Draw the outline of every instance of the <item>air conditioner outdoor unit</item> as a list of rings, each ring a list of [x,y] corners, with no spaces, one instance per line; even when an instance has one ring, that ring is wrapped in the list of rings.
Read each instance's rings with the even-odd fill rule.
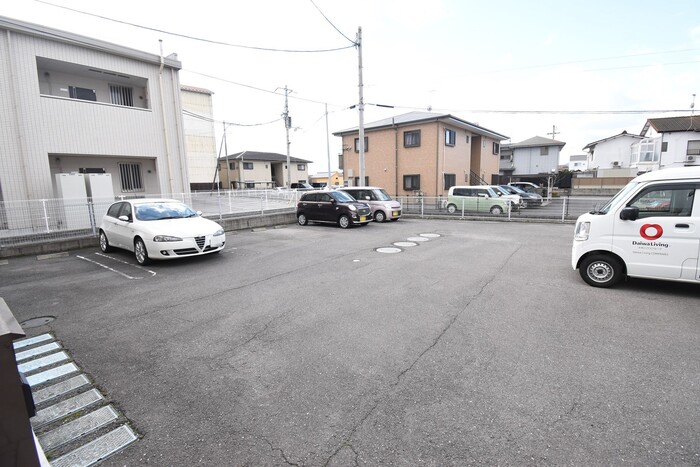
[[[618,161],[613,161],[612,164],[612,166],[616,167],[620,165],[620,162]]]
[[[694,155],[687,155],[686,158],[686,162],[695,162],[696,160],[696,156]]]

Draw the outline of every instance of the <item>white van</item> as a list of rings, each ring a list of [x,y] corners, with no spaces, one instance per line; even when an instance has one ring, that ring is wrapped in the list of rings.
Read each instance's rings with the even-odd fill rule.
[[[579,270],[581,276],[588,284],[598,287],[612,286],[627,276],[688,282],[700,284],[700,201],[696,201],[700,196],[700,167],[680,167],[649,172],[635,178],[600,209],[580,216],[576,223],[571,262],[573,268]]]

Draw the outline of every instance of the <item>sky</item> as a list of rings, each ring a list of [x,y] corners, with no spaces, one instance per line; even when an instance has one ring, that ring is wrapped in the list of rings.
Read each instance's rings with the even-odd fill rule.
[[[365,124],[413,111],[446,113],[509,137],[504,143],[516,143],[539,135],[565,142],[560,163],[566,163],[571,155],[584,154],[584,145],[625,131],[638,134],[648,118],[690,115],[695,93],[700,93],[700,1],[596,0],[286,0],[226,1],[122,0],[118,3],[89,0],[18,0],[2,2],[0,16],[36,23],[152,53],[168,55],[175,53],[182,64],[180,83],[212,90],[217,147],[221,149],[224,135],[229,154],[245,151],[288,152],[283,115],[286,86],[292,127],[289,134],[291,156],[311,161],[310,174],[336,170],[342,141],[331,133],[359,126],[358,112],[361,50]],[[355,45],[361,27],[361,49]]]

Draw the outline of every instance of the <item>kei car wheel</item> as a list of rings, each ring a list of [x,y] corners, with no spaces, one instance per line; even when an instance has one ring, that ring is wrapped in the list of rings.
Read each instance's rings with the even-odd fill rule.
[[[298,224],[302,226],[304,226],[308,224],[308,220],[306,216],[303,213],[298,215]]]
[[[622,263],[613,256],[599,254],[586,257],[581,262],[579,268],[579,272],[584,281],[592,286],[604,288],[613,286],[621,280],[624,276]]]
[[[383,211],[379,210],[374,213],[374,220],[381,223],[385,221],[386,220],[386,216]]]
[[[134,242],[134,252],[136,261],[141,265],[148,264],[150,261],[146,247],[142,239],[137,237]]]
[[[106,235],[104,231],[101,230],[99,234],[99,245],[102,252],[107,253],[111,251],[112,251],[112,247],[110,246]]]
[[[350,219],[347,215],[344,214],[339,217],[338,222],[339,226],[344,229],[348,228],[351,224]]]
[[[492,206],[490,210],[491,214],[498,215],[502,214],[503,213],[503,209],[499,206]]]
[[[452,204],[449,204],[447,207],[447,209],[448,213],[452,214],[456,212],[456,205]]]

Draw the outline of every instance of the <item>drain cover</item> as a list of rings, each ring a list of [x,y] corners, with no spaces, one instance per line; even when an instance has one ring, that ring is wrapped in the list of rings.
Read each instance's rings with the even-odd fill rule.
[[[420,237],[420,236],[418,237],[410,237],[406,240],[413,242],[424,242],[429,241],[429,239],[425,237]]]
[[[402,251],[400,248],[392,247],[379,247],[381,248],[377,248],[376,251],[382,253],[398,253]]]
[[[418,244],[414,242],[402,241],[397,241],[399,242],[394,242],[393,245],[397,247],[410,247],[417,246]]]
[[[24,328],[33,328],[42,326],[47,324],[56,319],[52,316],[44,316],[30,319],[22,322],[19,324]]]
[[[432,233],[424,233],[420,234],[421,237],[430,238],[437,238],[441,236],[440,234]]]

